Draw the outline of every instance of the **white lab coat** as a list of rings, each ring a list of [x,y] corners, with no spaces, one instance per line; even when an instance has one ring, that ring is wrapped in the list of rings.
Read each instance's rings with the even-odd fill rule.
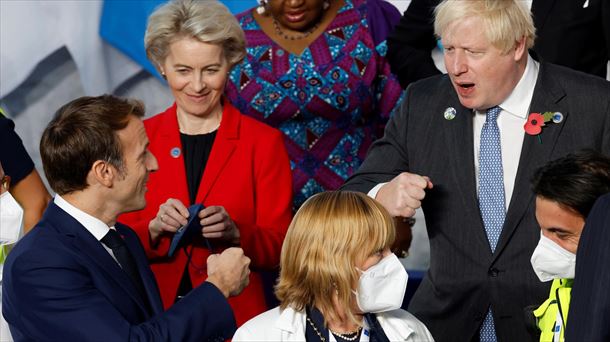
[[[305,341],[305,334],[306,314],[303,312],[298,312],[289,307],[282,311],[277,307],[257,316],[247,322],[238,329],[233,337],[232,341]],[[399,309],[391,311],[377,314],[377,318],[386,335],[390,341],[405,341],[410,342],[435,341],[423,323],[406,311]]]

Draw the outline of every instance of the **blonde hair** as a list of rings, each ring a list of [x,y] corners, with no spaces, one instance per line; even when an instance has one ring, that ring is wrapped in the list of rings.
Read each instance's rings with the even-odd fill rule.
[[[148,19],[147,28],[144,39],[147,56],[159,71],[169,52],[170,44],[182,38],[193,38],[205,43],[219,45],[223,48],[223,53],[231,68],[243,60],[246,53],[245,48],[246,42],[244,33],[236,19],[224,5],[215,0],[174,0],[157,8]]]
[[[479,17],[483,22],[484,28],[484,33],[491,44],[505,53],[509,52],[521,38],[526,38],[526,48],[529,49],[533,47],[535,38],[535,29],[531,13],[517,0],[443,0],[435,9],[435,15],[434,30],[439,39],[452,23],[457,20],[462,20],[469,17]]]
[[[289,306],[298,311],[303,311],[306,306],[314,306],[324,313],[326,321],[338,319],[338,314],[333,305],[333,294],[336,293],[340,305],[346,308],[348,319],[358,323],[350,309],[357,306],[352,291],[357,286],[360,274],[355,265],[374,253],[390,247],[395,239],[395,231],[394,222],[390,215],[379,203],[362,193],[343,191],[318,193],[305,202],[296,214],[290,225],[281,251],[280,276],[275,292],[281,303],[280,307],[284,309]]]

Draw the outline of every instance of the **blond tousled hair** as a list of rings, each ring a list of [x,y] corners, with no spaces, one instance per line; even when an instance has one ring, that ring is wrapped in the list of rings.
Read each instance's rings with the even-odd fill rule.
[[[348,319],[358,323],[351,311],[356,305],[352,290],[357,287],[360,274],[355,265],[374,253],[390,247],[395,239],[394,221],[388,212],[376,201],[362,193],[343,191],[318,193],[306,201],[296,214],[289,227],[281,252],[280,275],[276,290],[276,294],[281,303],[280,308],[284,309],[289,306],[298,311],[303,311],[306,306],[314,306],[324,313],[326,322],[337,319],[338,315],[333,305],[333,293],[336,292],[339,303],[346,309]]]
[[[169,53],[169,47],[171,43],[184,38],[193,38],[205,43],[218,45],[223,48],[223,53],[231,68],[242,61],[246,54],[245,48],[246,42],[244,33],[236,19],[224,5],[215,0],[173,0],[157,8],[148,19],[147,28],[144,39],[147,56],[159,71]]]
[[[469,17],[477,17],[482,20],[485,30],[483,32],[492,45],[499,49],[504,53],[508,53],[511,49],[515,47],[516,43],[525,37],[526,41],[526,48],[529,49],[533,47],[535,38],[535,29],[530,11],[518,0],[443,0],[435,9],[435,15],[434,30],[436,35],[440,38],[453,22],[457,20],[462,20]]]

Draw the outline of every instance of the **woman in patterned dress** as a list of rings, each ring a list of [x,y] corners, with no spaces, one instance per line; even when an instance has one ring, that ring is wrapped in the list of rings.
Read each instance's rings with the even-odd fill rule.
[[[395,7],[383,0],[266,0],[257,8],[239,14],[237,18],[246,35],[247,45],[247,58],[231,71],[226,93],[229,100],[243,113],[277,128],[284,133],[284,140],[291,162],[295,211],[309,197],[318,192],[337,189],[360,165],[370,144],[383,133],[383,128],[393,109],[399,105],[402,92],[398,81],[391,73],[386,57],[385,37],[400,16]]]

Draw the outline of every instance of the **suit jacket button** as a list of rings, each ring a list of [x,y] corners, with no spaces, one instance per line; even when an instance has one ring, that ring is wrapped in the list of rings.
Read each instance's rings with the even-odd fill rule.
[[[499,270],[496,268],[490,268],[488,271],[488,275],[492,277],[497,277],[499,273]]]

